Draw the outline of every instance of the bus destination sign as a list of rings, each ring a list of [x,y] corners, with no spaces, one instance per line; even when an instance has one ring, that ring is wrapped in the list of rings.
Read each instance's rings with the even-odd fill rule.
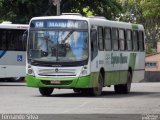
[[[30,26],[33,28],[68,28],[83,29],[87,29],[87,23],[86,21],[78,20],[34,20],[32,21]]]

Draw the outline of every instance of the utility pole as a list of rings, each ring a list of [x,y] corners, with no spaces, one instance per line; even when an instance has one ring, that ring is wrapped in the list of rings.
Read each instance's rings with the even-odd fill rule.
[[[60,14],[60,3],[62,1],[58,0],[59,2],[57,2],[57,16],[61,15]]]
[[[57,16],[60,15],[60,4],[61,0],[51,0],[53,5],[56,6],[57,6]]]

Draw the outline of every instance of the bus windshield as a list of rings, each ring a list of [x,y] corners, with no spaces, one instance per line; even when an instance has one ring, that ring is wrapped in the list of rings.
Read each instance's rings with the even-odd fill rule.
[[[34,60],[43,62],[66,62],[77,61],[86,60],[88,57],[88,31],[86,30],[68,29],[43,29],[37,30],[39,29],[33,29],[35,30],[30,30],[28,42],[28,57],[30,60]]]

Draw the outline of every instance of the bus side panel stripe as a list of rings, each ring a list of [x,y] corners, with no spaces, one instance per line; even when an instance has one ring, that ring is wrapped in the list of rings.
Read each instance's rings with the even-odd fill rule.
[[[3,57],[6,52],[7,51],[0,50],[0,58]]]

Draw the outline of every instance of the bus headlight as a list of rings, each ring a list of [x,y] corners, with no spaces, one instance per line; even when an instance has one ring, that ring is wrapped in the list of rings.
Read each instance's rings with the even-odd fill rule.
[[[80,76],[86,76],[88,74],[87,70],[82,70]]]
[[[28,74],[33,74],[33,71],[30,67],[28,70]]]
[[[35,76],[34,72],[32,68],[28,68],[28,71],[27,71],[29,75],[31,75]]]

